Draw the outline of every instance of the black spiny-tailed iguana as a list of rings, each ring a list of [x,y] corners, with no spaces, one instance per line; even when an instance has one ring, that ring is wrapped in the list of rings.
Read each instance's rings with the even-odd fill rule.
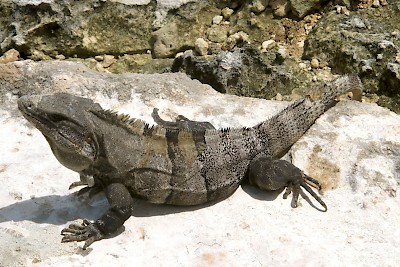
[[[134,197],[141,198],[150,202],[177,205],[195,205],[228,198],[247,176],[249,183],[267,190],[275,190],[287,187],[284,198],[293,190],[295,207],[302,186],[327,210],[326,205],[307,184],[320,189],[320,184],[290,163],[279,158],[291,145],[299,139],[322,113],[336,103],[335,97],[352,90],[361,96],[362,85],[357,76],[347,75],[332,81],[321,89],[324,93],[317,99],[306,97],[295,102],[271,118],[253,127],[247,128],[215,130],[208,122],[195,122],[181,116],[174,122],[163,121],[158,115],[156,108],[153,112],[153,117],[159,125],[151,127],[143,121],[102,109],[100,105],[91,100],[64,93],[42,96],[23,96],[18,101],[18,107],[26,119],[43,133],[59,163],[81,175],[81,182],[72,183],[71,187],[79,185],[90,185],[80,191],[100,192],[104,190],[111,207],[95,223],[84,220],[81,225],[72,224],[62,231],[63,237],[62,242],[85,241],[83,249],[117,230],[131,215]]]

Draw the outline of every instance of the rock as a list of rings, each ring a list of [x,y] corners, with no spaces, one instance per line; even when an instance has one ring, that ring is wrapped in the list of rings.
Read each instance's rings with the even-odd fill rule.
[[[207,31],[207,39],[211,41],[211,42],[222,43],[226,41],[228,32],[228,28],[226,26],[222,25],[212,25]]]
[[[155,58],[162,58],[173,57],[179,50],[178,40],[179,38],[177,25],[175,23],[171,23],[166,25],[153,33],[152,49],[152,53]]]
[[[393,64],[397,64],[397,57],[400,52],[400,40],[397,36],[393,36],[392,32],[397,31],[400,24],[400,6],[390,3],[387,5],[373,10],[375,15],[371,17],[369,9],[360,9],[351,13],[347,16],[331,11],[324,16],[313,29],[305,42],[303,58],[309,60],[316,58],[323,62],[327,62],[334,73],[342,73],[353,72],[358,73],[362,80],[367,92],[371,93],[375,93],[381,96],[389,96],[395,99],[392,103],[397,102],[396,99],[400,99],[400,92],[396,75],[392,75],[390,68]],[[395,106],[387,106],[398,113],[400,109]]]
[[[290,6],[289,1],[285,0],[271,0],[269,4],[273,10],[274,15],[280,17],[286,17],[290,11]]]
[[[229,20],[229,19],[234,12],[234,10],[227,7],[226,7],[222,9],[221,13],[225,20]]]
[[[206,41],[202,38],[197,38],[195,42],[195,50],[198,55],[202,56],[207,55],[208,51],[208,42]]]
[[[218,15],[214,17],[213,18],[212,23],[215,25],[217,25],[221,23],[223,19],[223,16],[219,15]]]
[[[213,55],[219,54],[222,50],[222,45],[220,43],[216,43],[212,42],[210,43],[209,44],[209,48],[210,54],[215,54]]]
[[[284,60],[277,47],[269,50],[265,53],[261,54],[257,49],[245,44],[242,48],[229,52],[223,51],[215,56],[206,58],[187,55],[176,58],[171,69],[174,72],[180,71],[186,73],[193,78],[210,85],[219,92],[244,96],[260,97],[269,99],[275,96],[278,92],[284,95],[290,94],[294,88],[302,88],[311,82],[311,76],[306,70],[302,69],[293,61],[289,60]],[[284,64],[278,64],[282,59]],[[272,66],[272,62],[277,63]]]
[[[117,61],[113,55],[104,55],[104,59],[103,60],[102,65],[104,68],[108,68],[109,67]]]
[[[380,7],[380,1],[378,0],[373,0],[372,7],[376,7],[374,8]]]
[[[245,43],[249,44],[250,42],[248,34],[242,31],[241,31],[234,34],[230,35],[226,41],[226,48],[227,46],[228,50],[232,50],[237,44],[241,44]]]
[[[105,54],[118,55],[140,53],[151,49],[150,42],[153,31],[173,22],[178,26],[180,37],[178,44],[182,46],[175,49],[184,50],[189,45],[193,45],[193,40],[199,36],[199,31],[211,24],[212,17],[221,12],[211,1],[188,1],[184,0],[164,1],[145,1],[141,0],[123,1],[114,1],[108,0],[95,2],[86,0],[78,1],[68,0],[64,1],[46,0],[24,1],[0,1],[0,53],[14,48],[27,57],[32,56],[35,50],[53,58],[56,54],[62,54],[68,57],[76,57],[85,58]]]
[[[271,39],[271,40],[264,41],[261,46],[262,49],[265,50],[266,50],[270,47],[276,43],[275,41]]]
[[[152,123],[151,114],[153,107],[159,107],[161,118],[172,119],[181,113],[191,119],[209,121],[219,128],[252,126],[272,116],[285,107],[287,103],[221,94],[181,73],[144,75],[136,74],[113,75],[95,72],[78,63],[63,61],[39,62],[19,61],[0,65],[0,118],[2,127],[0,138],[4,143],[0,148],[1,157],[0,168],[1,182],[7,186],[0,187],[0,247],[0,257],[4,266],[28,263],[50,266],[67,266],[74,265],[97,266],[107,264],[113,266],[129,266],[133,261],[152,266],[161,266],[168,262],[177,262],[184,266],[206,266],[210,264],[224,266],[245,266],[256,261],[269,266],[287,265],[334,266],[344,265],[349,266],[395,266],[399,263],[400,232],[395,230],[400,218],[399,172],[400,154],[400,119],[398,115],[376,105],[349,101],[341,102],[321,116],[289,152],[293,162],[305,172],[321,181],[323,186],[323,200],[328,204],[328,213],[319,212],[303,198],[309,194],[300,196],[300,206],[295,209],[290,206],[291,194],[287,200],[282,198],[283,192],[262,192],[244,184],[228,199],[206,207],[189,208],[152,205],[136,200],[133,215],[116,236],[94,243],[91,247],[95,253],[80,252],[82,243],[61,243],[60,230],[69,222],[83,216],[92,219],[98,218],[109,207],[102,194],[89,201],[81,201],[68,188],[69,184],[79,179],[79,175],[68,170],[57,162],[42,135],[22,118],[16,107],[17,96],[12,93],[17,90],[20,94],[35,93],[51,93],[64,91],[92,98],[104,107],[128,113]],[[182,254],[182,245],[187,252]]]
[[[307,15],[316,10],[320,8],[322,3],[326,2],[326,0],[312,0],[308,1],[296,0],[289,0],[293,14],[299,18],[303,18]]]
[[[0,64],[4,64],[15,61],[19,60],[19,56],[20,56],[18,51],[14,49],[11,49],[6,52],[0,57]]]
[[[310,64],[313,69],[315,69],[319,68],[319,63],[318,59],[315,58],[311,59],[311,60]]]
[[[104,60],[104,56],[100,55],[97,55],[93,58],[97,61],[103,61]]]
[[[117,61],[107,68],[107,70],[113,73],[124,73],[131,72],[138,73],[163,73],[166,69],[170,68],[173,62],[173,58],[159,59],[153,59],[151,54],[138,54],[134,55],[127,55],[119,56]]]
[[[352,26],[356,27],[357,28],[365,28],[366,26],[363,21],[362,19],[355,17],[350,21],[350,22]]]
[[[61,54],[58,55],[57,56],[56,54],[55,59],[60,60],[65,60],[65,56]]]
[[[268,0],[253,0],[250,4],[250,10],[255,13],[257,14],[263,12],[266,8],[268,4]]]

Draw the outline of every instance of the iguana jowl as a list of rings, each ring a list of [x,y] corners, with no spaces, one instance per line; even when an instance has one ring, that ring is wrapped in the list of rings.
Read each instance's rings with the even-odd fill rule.
[[[93,192],[104,191],[111,207],[103,216],[94,222],[84,220],[82,225],[72,224],[62,231],[64,242],[85,241],[84,249],[94,242],[117,230],[131,215],[134,197],[141,198],[154,203],[181,205],[195,205],[226,198],[232,194],[247,176],[250,183],[266,190],[276,190],[287,186],[284,198],[293,190],[295,206],[301,187],[305,188],[326,210],[326,205],[306,183],[320,189],[319,182],[306,175],[291,163],[278,159],[292,144],[298,140],[322,113],[336,103],[335,98],[348,91],[355,91],[359,97],[363,86],[356,75],[347,75],[332,81],[322,88],[324,92],[318,100],[306,97],[295,102],[271,118],[253,127],[247,128],[215,130],[210,123],[191,121],[182,116],[175,122],[163,121],[154,109],[153,118],[161,125],[151,126],[138,119],[131,119],[126,115],[122,115],[106,110],[91,100],[64,93],[42,96],[23,96],[18,101],[18,106],[25,118],[43,133],[59,163],[81,175],[81,181],[72,184],[72,186],[91,184],[88,188]]]

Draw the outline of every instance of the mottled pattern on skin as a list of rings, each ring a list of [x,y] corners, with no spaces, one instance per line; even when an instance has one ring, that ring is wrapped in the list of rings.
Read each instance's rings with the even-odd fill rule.
[[[80,191],[94,193],[104,190],[111,207],[103,216],[94,222],[84,221],[82,225],[72,224],[62,231],[63,237],[62,242],[85,241],[84,250],[94,242],[117,230],[131,215],[134,197],[142,198],[150,202],[177,205],[196,205],[226,198],[232,194],[247,176],[250,183],[264,190],[274,190],[286,187],[285,197],[293,191],[294,206],[297,206],[297,201],[301,187],[311,194],[326,211],[327,206],[308,185],[321,189],[318,181],[306,175],[290,163],[279,159],[283,152],[299,139],[322,113],[336,103],[335,98],[341,94],[352,90],[360,95],[363,86],[356,75],[347,75],[332,81],[322,88],[324,92],[320,98],[314,99],[306,97],[297,101],[271,118],[253,127],[245,128],[216,130],[210,123],[192,121],[181,115],[173,122],[162,120],[154,108],[153,117],[159,125],[151,127],[140,119],[132,119],[127,115],[105,110],[91,100],[64,93],[45,96],[24,96],[19,99],[18,106],[25,118],[43,133],[56,157],[64,166],[81,174],[81,180],[70,186],[91,185]]]

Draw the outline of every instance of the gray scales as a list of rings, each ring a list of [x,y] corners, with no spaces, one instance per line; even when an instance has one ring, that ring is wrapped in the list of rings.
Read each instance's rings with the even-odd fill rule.
[[[62,231],[62,242],[85,241],[83,249],[117,231],[132,214],[133,206],[133,198],[141,198],[153,203],[177,205],[196,205],[228,198],[244,180],[264,190],[276,190],[286,188],[284,199],[293,191],[293,203],[296,208],[301,186],[315,198],[326,212],[327,206],[311,188],[321,189],[320,183],[307,175],[290,163],[280,158],[307,130],[321,114],[334,105],[338,96],[349,91],[353,91],[355,98],[361,99],[362,85],[357,75],[344,75],[318,88],[324,93],[319,97],[307,96],[296,101],[274,116],[253,127],[241,128],[215,129],[210,123],[192,121],[181,115],[174,122],[161,119],[156,108],[152,115],[158,125],[151,126],[139,119],[133,119],[126,115],[106,110],[92,100],[65,93],[41,96],[37,95],[23,96],[18,100],[18,106],[24,117],[42,132],[59,162],[66,167],[80,174],[80,181],[74,183],[69,187],[85,186],[79,193],[87,193],[91,196],[103,190],[111,207],[96,221],[83,220],[83,224],[71,224]]]

